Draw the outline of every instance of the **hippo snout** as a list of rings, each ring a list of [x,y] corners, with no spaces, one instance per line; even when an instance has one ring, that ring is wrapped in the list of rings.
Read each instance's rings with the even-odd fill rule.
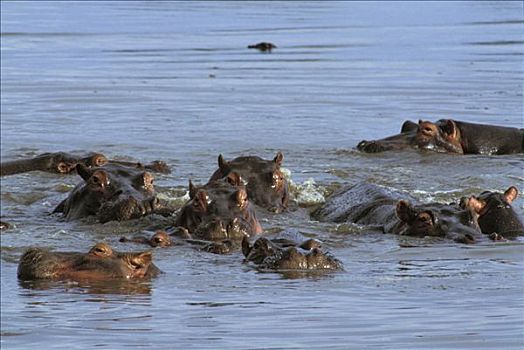
[[[132,196],[128,196],[123,198],[119,198],[116,202],[107,203],[102,206],[99,211],[99,219],[102,224],[108,221],[115,220],[122,221],[141,217],[153,213],[159,206],[159,201],[157,197],[154,197],[150,199],[143,200],[139,200]]]

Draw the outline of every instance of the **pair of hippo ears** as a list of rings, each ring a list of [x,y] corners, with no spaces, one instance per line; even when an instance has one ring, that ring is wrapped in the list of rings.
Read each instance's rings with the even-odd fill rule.
[[[224,158],[222,154],[221,153],[218,157],[218,164],[219,168],[223,171],[227,170],[229,168],[229,164]],[[282,163],[284,158],[282,152],[278,151],[276,155],[273,160],[274,163],[278,165],[276,166],[281,166]]]

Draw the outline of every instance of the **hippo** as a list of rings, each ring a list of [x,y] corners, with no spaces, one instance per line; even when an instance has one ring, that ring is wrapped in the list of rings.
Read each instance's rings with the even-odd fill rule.
[[[111,247],[103,243],[97,243],[88,253],[74,252],[51,252],[45,249],[37,248],[29,248],[20,258],[17,275],[20,280],[92,280],[133,279],[139,279],[158,276],[161,272],[152,262],[152,253],[148,251],[144,252],[128,253],[115,252]]]
[[[403,128],[400,134],[373,141],[362,141],[357,145],[357,149],[363,152],[374,153],[392,150],[401,150],[409,148],[415,148],[443,153],[458,154],[474,154],[493,155],[512,154],[524,152],[524,129],[482,124],[469,123],[447,119],[443,119],[435,123],[419,120],[418,124],[408,121],[404,123]]]
[[[98,167],[107,164],[108,160],[105,156],[99,153],[88,153],[84,155],[78,155],[62,152],[57,152],[53,153],[44,153],[30,159],[22,159],[0,163],[0,176],[17,174],[32,171],[41,171],[59,174],[68,174],[74,172],[77,164],[82,164],[86,167]]]
[[[114,164],[108,164],[102,167],[95,167],[90,169],[79,163],[76,167],[78,173],[83,179],[55,209],[53,213],[63,213],[67,220],[79,219],[96,214],[99,221],[103,223],[113,220],[121,221],[136,218],[153,213],[158,213],[164,215],[169,215],[169,210],[161,205],[155,194],[155,190],[153,185],[154,179],[153,175],[146,171]]]
[[[256,49],[262,52],[271,52],[272,50],[273,49],[278,47],[274,44],[269,42],[260,42],[260,43],[249,45],[248,46],[249,49]]]
[[[478,224],[482,233],[490,235],[490,238],[497,240],[508,238],[513,238],[524,235],[524,225],[522,220],[517,214],[511,204],[518,197],[518,191],[516,187],[510,186],[504,193],[485,191],[478,196],[472,196],[468,198],[464,198],[461,202],[461,207],[471,210],[477,215]]]
[[[169,234],[165,231],[159,229],[153,236],[149,238],[142,236],[134,237],[130,239],[122,236],[119,240],[121,242],[131,242],[135,243],[146,244],[152,247],[167,247],[173,245],[172,239]]]
[[[435,203],[421,204],[415,205],[412,198],[406,199],[405,195],[391,191],[377,185],[362,182],[355,185],[342,188],[327,199],[323,205],[312,213],[313,217],[321,221],[347,222],[379,228],[383,233],[421,237],[431,236],[448,238],[460,243],[474,243],[480,232],[476,218],[470,209],[462,209],[458,205]]]
[[[363,140],[357,146],[357,150],[368,153],[376,153],[393,150],[403,150],[415,146],[415,139],[417,134],[418,128],[418,124],[411,121],[405,121],[402,126],[399,134],[387,137],[383,139],[371,141]]]
[[[245,262],[254,262],[260,269],[267,270],[342,270],[343,266],[341,262],[330,254],[321,250],[319,241],[315,240],[307,240],[301,244],[297,243],[290,243],[287,239],[283,242],[280,240],[271,240],[265,237],[260,237],[251,245],[247,236],[242,240],[242,251],[245,258]]]
[[[92,152],[83,155],[79,155],[63,152],[57,152],[53,153],[44,153],[30,159],[22,159],[0,163],[0,176],[11,175],[33,171],[41,171],[59,174],[70,174],[76,171],[76,164],[82,164],[86,167],[100,167],[109,164],[115,164],[132,167],[142,170],[147,170],[159,173],[168,174],[172,172],[169,167],[164,161],[156,160],[148,164],[143,164],[139,162],[133,162],[108,159],[103,154]]]
[[[247,182],[246,187],[247,193],[250,199],[257,205],[268,210],[276,213],[280,213],[287,209],[289,202],[289,191],[288,184],[281,170],[281,167],[284,157],[282,153],[278,152],[273,160],[265,160],[257,156],[246,156],[238,157],[230,161],[226,161],[221,154],[218,158],[218,168],[212,175],[209,182],[225,177],[232,172],[236,172]]]
[[[203,186],[197,187],[189,180],[189,201],[182,207],[175,220],[175,226],[181,227],[190,234],[190,238],[201,239],[211,241],[231,240],[240,242],[245,235],[250,236],[261,233],[262,229],[257,219],[255,211],[250,202],[242,180],[239,174],[231,171],[225,178],[212,181]]]
[[[434,149],[438,151],[450,153],[467,154],[499,155],[520,153],[524,153],[524,129],[491,125],[471,123],[447,119],[443,119],[434,123],[427,121],[419,121],[419,130],[416,137],[416,143],[419,148]]]
[[[8,223],[10,222],[0,221],[0,230],[7,230],[12,228],[12,224]]]

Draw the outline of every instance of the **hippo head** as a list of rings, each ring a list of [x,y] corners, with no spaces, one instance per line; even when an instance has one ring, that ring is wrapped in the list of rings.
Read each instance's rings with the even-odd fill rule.
[[[106,157],[99,153],[90,153],[86,155],[80,156],[75,155],[63,152],[57,152],[53,153],[44,153],[39,155],[36,159],[41,159],[46,161],[46,171],[53,173],[64,174],[68,174],[72,172],[76,169],[77,164],[82,164],[86,167],[97,167],[105,165],[108,161]]]
[[[87,254],[83,253],[69,252],[50,252],[46,250],[38,248],[31,248],[22,255],[18,269],[18,277],[23,280],[46,279],[100,280],[119,278],[132,279],[136,279],[155,276],[161,272],[152,262],[152,252],[126,253],[121,253],[113,251],[111,247],[103,243],[97,243]]]
[[[242,241],[242,251],[245,257],[245,261],[250,261],[256,264],[262,269],[283,270],[337,270],[342,269],[342,265],[340,261],[316,246],[306,250],[297,248],[297,246],[283,247],[275,243],[264,237],[260,237],[251,247],[247,238]]]
[[[464,152],[461,143],[461,135],[460,130],[453,120],[446,120],[440,121],[436,124],[428,121],[419,120],[418,129],[415,138],[415,144],[420,148],[433,150],[438,152],[463,154]]]
[[[149,243],[151,247],[165,247],[170,246],[172,245],[172,241],[168,233],[164,231],[160,230],[159,230],[150,238]]]
[[[282,153],[278,152],[273,160],[266,160],[255,156],[239,157],[228,162],[220,154],[218,158],[218,168],[212,176],[210,180],[211,181],[225,177],[233,171],[238,173],[245,180],[246,191],[253,202],[258,205],[271,211],[279,213],[283,211],[287,208],[289,200],[289,193],[288,184],[281,170],[281,166],[284,157]]]
[[[63,202],[58,205],[54,212],[62,212],[68,220],[81,218],[95,214],[102,223],[113,220],[126,220],[140,217],[153,212],[158,206],[158,202],[153,185],[154,177],[148,172],[139,169],[109,164],[101,168],[94,168],[90,169],[79,163],[75,168],[84,181],[77,185]]]
[[[183,207],[176,218],[176,225],[183,227],[197,238],[209,240],[240,240],[246,235],[248,236],[261,233],[262,229],[256,217],[255,211],[248,199],[248,195],[242,183],[242,179],[235,171],[222,179],[211,182],[200,188],[193,185],[190,180],[189,187],[190,200]]]
[[[438,215],[432,210],[421,210],[412,206],[407,200],[400,200],[396,206],[396,213],[399,220],[407,226],[403,234],[413,236],[444,236],[444,235]]]
[[[484,191],[478,197],[473,196],[461,202],[461,206],[468,208],[478,215],[478,223],[482,232],[486,234],[499,234],[505,236],[514,236],[524,234],[524,225],[511,205],[518,195],[517,187],[511,186],[503,193]]]

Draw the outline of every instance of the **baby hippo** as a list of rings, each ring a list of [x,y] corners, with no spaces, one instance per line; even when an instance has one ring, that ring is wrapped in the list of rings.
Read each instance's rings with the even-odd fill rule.
[[[256,264],[260,269],[277,270],[342,270],[343,266],[341,262],[330,254],[325,252],[320,249],[320,242],[316,240],[307,240],[301,244],[289,245],[289,242],[282,242],[278,240],[270,240],[264,237],[258,238],[251,246],[247,237],[245,237],[242,243],[242,251],[245,257],[246,262],[250,261]]]
[[[52,252],[39,248],[30,248],[21,256],[18,268],[18,278],[22,280],[35,280],[39,279],[58,280],[73,280],[77,281],[86,280],[138,279],[157,276],[161,272],[152,262],[152,252],[122,253],[113,251],[111,247],[104,243],[98,243],[90,249],[89,253],[71,252]]]

